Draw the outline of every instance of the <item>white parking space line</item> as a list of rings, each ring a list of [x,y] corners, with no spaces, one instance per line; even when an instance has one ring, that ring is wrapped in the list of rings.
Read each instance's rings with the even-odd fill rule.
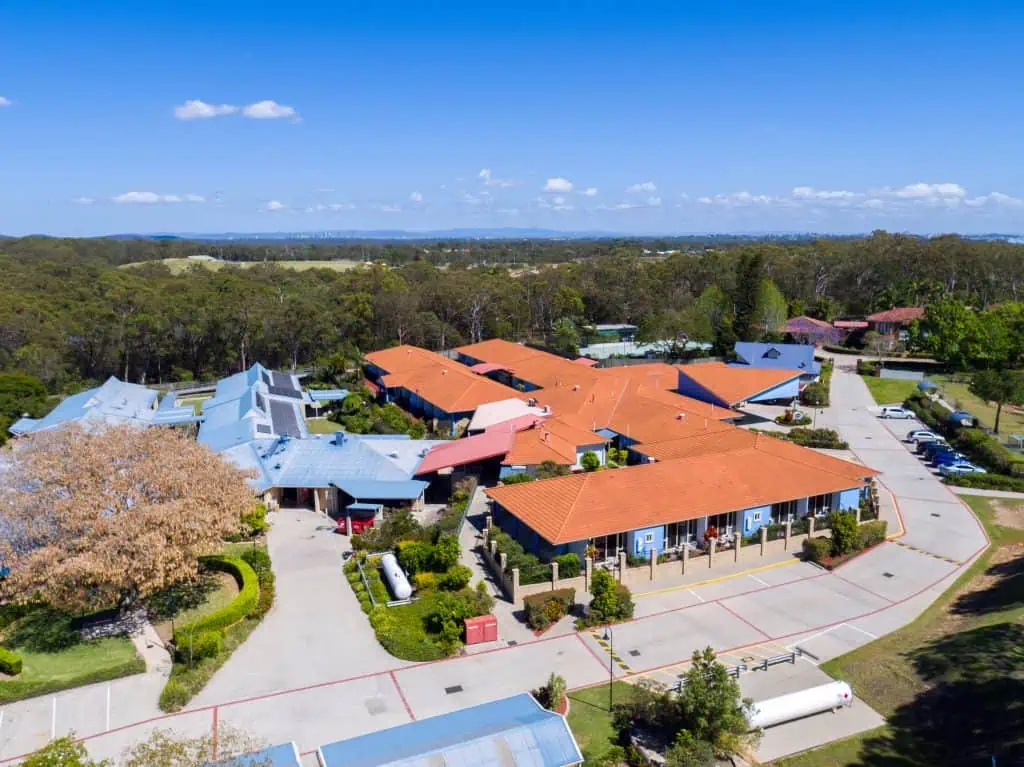
[[[771,584],[769,584],[765,581],[751,574],[748,574],[748,577],[752,579],[758,583],[764,586],[768,586]]]
[[[56,738],[56,718],[57,702],[57,698],[55,695],[52,701],[51,733],[50,739],[52,740]]]
[[[109,683],[106,688],[106,701],[105,724],[105,731],[110,731],[110,719],[111,697],[111,686]]]
[[[705,599],[700,596],[700,595],[696,593],[691,589],[687,589],[688,593],[692,596],[696,598],[700,603],[704,603]]]
[[[873,640],[878,638],[877,635],[871,633],[852,624],[848,623],[844,623],[843,625],[855,630],[867,636]]]
[[[786,646],[786,649],[791,650],[798,645],[805,643],[831,632],[839,628],[845,624],[840,624],[821,631],[799,640]]]

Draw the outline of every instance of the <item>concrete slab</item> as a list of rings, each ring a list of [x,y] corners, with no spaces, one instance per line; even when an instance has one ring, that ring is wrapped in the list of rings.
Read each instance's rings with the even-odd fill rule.
[[[871,552],[871,556],[858,557],[836,571],[834,575],[864,588],[871,592],[894,602],[907,598],[952,572],[956,566],[940,559],[901,546],[894,542],[887,542]]]

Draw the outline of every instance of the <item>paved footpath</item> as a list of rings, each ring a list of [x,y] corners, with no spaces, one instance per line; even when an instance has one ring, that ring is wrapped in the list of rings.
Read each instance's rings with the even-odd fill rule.
[[[817,418],[839,430],[860,460],[884,473],[879,478],[892,493],[906,532],[901,538],[886,542],[831,573],[802,562],[715,581],[636,595],[637,618],[614,628],[609,642],[590,632],[526,638],[482,652],[433,663],[410,664],[388,656],[377,644],[340,573],[341,540],[319,529],[313,515],[283,513],[270,538],[279,588],[277,606],[242,648],[237,651],[186,713],[132,725],[132,711],[118,709],[108,726],[92,717],[86,722],[64,712],[81,707],[102,710],[102,698],[86,703],[89,687],[55,696],[55,715],[49,697],[14,703],[0,709],[0,763],[40,746],[51,736],[74,727],[93,757],[117,757],[122,748],[158,726],[196,735],[226,723],[243,728],[271,742],[295,740],[305,754],[324,743],[509,695],[541,685],[552,670],[562,674],[571,688],[607,681],[609,668],[618,679],[672,672],[696,650],[709,645],[728,657],[752,657],[799,646],[820,661],[842,654],[908,623],[928,606],[988,544],[983,529],[959,498],[937,480],[897,437],[909,428],[905,422],[882,422],[863,382],[846,368],[854,362],[840,358],[832,381],[834,405]],[[138,685],[147,675],[111,684],[134,686],[135,721],[152,716],[156,690],[147,704]]]

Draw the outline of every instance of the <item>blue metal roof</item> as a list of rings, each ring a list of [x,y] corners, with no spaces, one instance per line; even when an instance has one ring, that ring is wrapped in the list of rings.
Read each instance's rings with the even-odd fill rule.
[[[543,708],[527,693],[322,746],[318,751],[322,767],[430,767],[439,763],[461,767],[566,767],[582,763],[583,757],[564,718]]]
[[[428,482],[416,480],[390,481],[366,479],[340,479],[332,483],[350,496],[357,499],[392,500],[415,500],[421,495],[429,484]]]
[[[324,389],[322,390],[306,390],[311,398],[316,401],[330,401],[343,400],[349,394],[349,390],[345,389]]]
[[[288,742],[249,753],[220,760],[213,764],[206,767],[275,767],[302,767],[300,755],[295,742]]]
[[[59,403],[49,414],[39,419],[18,419],[11,433],[24,434],[59,427],[75,422],[85,425],[108,425],[126,423],[146,425],[160,422],[156,420],[158,392],[140,385],[123,382],[113,376],[100,386],[69,396]]]
[[[756,342],[736,342],[735,351],[738,358],[737,363],[757,368],[797,370],[809,375],[819,375],[821,370],[820,364],[814,358],[814,346],[805,344],[779,344]]]

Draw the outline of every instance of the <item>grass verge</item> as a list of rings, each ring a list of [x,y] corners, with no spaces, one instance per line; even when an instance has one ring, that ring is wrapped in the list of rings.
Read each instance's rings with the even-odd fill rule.
[[[916,389],[918,382],[898,379],[889,379],[872,376],[860,376],[867,386],[877,404],[882,405],[901,405]]]
[[[1024,752],[1024,628],[1024,503],[976,496],[963,496],[984,525],[993,545],[957,579],[954,585],[907,627],[821,665],[831,676],[850,682],[858,696],[888,719],[886,727],[775,764],[787,767],[822,767],[834,765],[929,767],[991,763],[993,754],[999,764],[1018,763]]]
[[[46,609],[39,609],[8,626],[4,632],[5,645],[22,659],[22,672],[14,677],[0,677],[0,704],[145,672],[145,662],[139,657],[131,640],[126,637],[114,637],[83,641],[71,626],[71,618]]]
[[[970,392],[968,383],[963,380],[957,380],[957,376],[939,375],[930,377],[940,388],[940,392],[944,400],[952,405],[966,410],[976,417],[981,424],[989,428],[994,428],[996,407],[982,400]],[[1000,433],[1004,435],[1024,433],[1024,410],[1007,405],[1003,407],[1000,419]]]
[[[568,693],[569,704],[568,723],[584,756],[585,764],[599,764],[614,757],[619,748],[609,709],[609,691],[607,683]],[[613,685],[612,693],[614,702],[623,702],[632,694],[633,686],[625,682],[617,681]]]
[[[308,431],[312,434],[333,434],[343,428],[339,423],[323,418],[312,418],[306,420],[306,426]]]
[[[175,660],[170,676],[158,701],[162,711],[171,712],[180,710],[200,691],[237,648],[245,642],[272,607],[275,593],[273,572],[270,567],[269,554],[265,546],[254,546],[250,543],[227,545],[225,554],[238,556],[246,560],[257,574],[259,586],[259,595],[254,607],[248,615],[238,622],[224,630],[221,650],[216,655],[189,663]]]

